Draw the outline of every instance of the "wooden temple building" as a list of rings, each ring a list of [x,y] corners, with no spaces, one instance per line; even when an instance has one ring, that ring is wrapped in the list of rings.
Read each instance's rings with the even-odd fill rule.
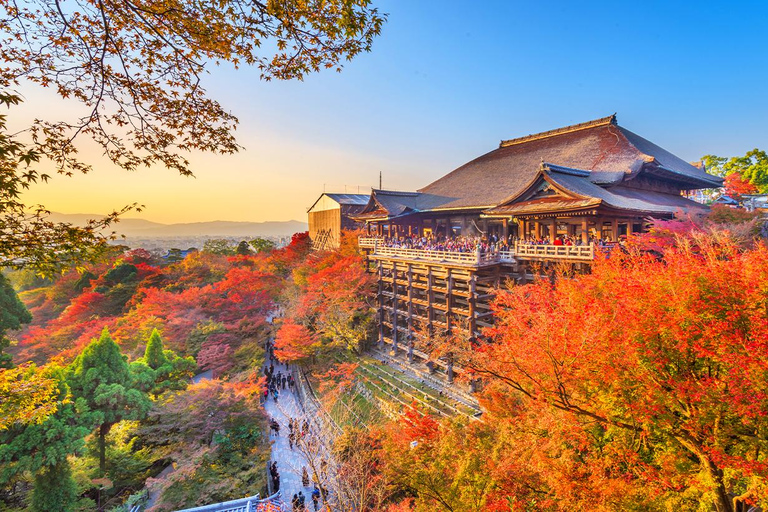
[[[323,193],[308,210],[308,217],[309,235],[315,250],[326,250],[339,248],[341,230],[355,230],[361,225],[351,217],[361,212],[368,202],[369,197],[367,194]]]
[[[618,125],[614,116],[501,142],[498,148],[459,167],[438,180],[414,192],[373,190],[363,208],[352,218],[364,224],[367,235],[360,238],[360,246],[367,251],[371,267],[378,275],[379,343],[390,345],[395,354],[419,357],[420,336],[425,333],[462,331],[473,338],[492,322],[490,304],[493,288],[508,279],[522,279],[531,262],[568,262],[583,268],[589,265],[597,251],[620,241],[625,235],[646,231],[653,218],[670,218],[677,212],[706,208],[684,197],[691,190],[721,187],[722,179],[705,173],[704,167],[690,164],[653,143]],[[395,247],[387,239],[416,236],[427,238],[478,237],[499,242],[493,251],[457,252]],[[442,369],[451,379],[454,371],[449,361],[441,361]]]

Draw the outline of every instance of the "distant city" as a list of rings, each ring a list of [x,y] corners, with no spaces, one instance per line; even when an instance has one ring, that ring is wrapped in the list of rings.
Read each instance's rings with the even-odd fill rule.
[[[112,226],[117,238],[110,243],[117,245],[123,245],[133,248],[143,248],[153,252],[164,252],[170,249],[201,249],[207,240],[223,239],[235,244],[241,241],[256,238],[263,238],[271,240],[279,247],[287,244],[294,233],[307,231],[308,227],[306,222],[292,220],[288,221],[248,222],[220,221],[166,224],[134,218],[124,218]],[[103,216],[99,214],[65,214],[53,212],[48,219],[55,222],[66,222],[75,225],[83,225],[90,219],[97,219]]]

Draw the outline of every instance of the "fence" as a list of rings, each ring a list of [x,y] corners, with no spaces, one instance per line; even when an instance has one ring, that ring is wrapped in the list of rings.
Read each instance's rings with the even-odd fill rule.
[[[289,509],[282,499],[281,493],[278,492],[268,498],[262,499],[258,495],[225,502],[181,510],[176,512],[288,512]]]

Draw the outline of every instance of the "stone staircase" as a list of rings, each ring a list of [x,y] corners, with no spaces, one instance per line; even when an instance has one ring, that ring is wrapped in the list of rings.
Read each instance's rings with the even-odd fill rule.
[[[441,396],[461,404],[474,412],[472,416],[479,417],[482,412],[478,402],[474,396],[470,393],[460,389],[458,385],[449,383],[445,379],[432,375],[426,368],[422,369],[415,365],[411,364],[407,361],[391,355],[383,351],[377,350],[373,350],[369,353],[373,357],[389,366],[393,371],[389,374],[394,378],[398,378],[398,373],[409,377],[416,380],[437,392]]]

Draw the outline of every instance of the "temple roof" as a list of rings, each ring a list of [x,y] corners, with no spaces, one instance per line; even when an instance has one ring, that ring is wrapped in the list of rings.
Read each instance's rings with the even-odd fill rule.
[[[517,215],[594,208],[599,206],[644,214],[673,214],[677,211],[703,208],[703,206],[681,196],[618,186],[606,189],[592,182],[592,172],[543,163],[533,178],[518,194],[509,197],[500,206],[485,211],[484,214],[491,216],[504,215]],[[556,194],[537,198],[535,192],[542,190],[542,185],[549,184]]]
[[[498,148],[460,167],[418,191],[445,200],[429,209],[475,208],[499,205],[507,198],[526,187],[539,171],[540,162],[547,161],[564,167],[591,170],[590,181],[610,186],[631,179],[642,172],[674,182],[680,189],[721,187],[722,180],[688,163],[649,141],[618,125],[614,116],[502,142]]]

